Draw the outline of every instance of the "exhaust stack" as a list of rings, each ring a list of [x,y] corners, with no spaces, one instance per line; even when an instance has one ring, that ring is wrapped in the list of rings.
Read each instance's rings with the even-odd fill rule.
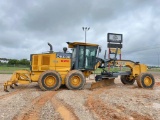
[[[49,42],[48,44],[50,48],[50,49],[49,53],[53,53],[53,48],[51,44]]]

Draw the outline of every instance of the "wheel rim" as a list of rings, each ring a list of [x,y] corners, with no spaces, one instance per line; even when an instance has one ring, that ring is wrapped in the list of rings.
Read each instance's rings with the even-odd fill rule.
[[[53,87],[56,83],[56,78],[53,76],[47,76],[44,81],[45,85],[48,87]]]
[[[152,83],[152,79],[148,76],[144,78],[144,83],[146,86],[150,86]]]
[[[71,82],[71,85],[75,86],[79,86],[81,83],[81,78],[78,76],[73,76],[71,79],[70,84]]]

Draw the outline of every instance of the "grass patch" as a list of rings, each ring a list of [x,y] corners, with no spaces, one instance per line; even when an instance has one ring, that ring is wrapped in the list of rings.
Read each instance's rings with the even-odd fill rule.
[[[11,74],[15,71],[24,69],[27,70],[25,69],[29,70],[29,68],[27,67],[10,67],[4,66],[0,66],[0,74]]]
[[[160,72],[160,68],[151,68],[149,69],[147,70],[149,71]]]

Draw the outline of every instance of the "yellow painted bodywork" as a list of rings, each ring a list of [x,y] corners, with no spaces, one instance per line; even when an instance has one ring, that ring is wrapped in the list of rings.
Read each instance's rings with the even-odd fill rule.
[[[13,86],[11,85],[19,83],[23,84],[27,84],[33,82],[38,82],[40,76],[44,71],[49,70],[53,70],[57,71],[60,75],[62,79],[62,83],[60,84],[65,84],[65,78],[69,71],[71,71],[71,58],[60,58],[55,55],[58,53],[44,53],[42,54],[35,54],[31,55],[31,71],[23,70],[19,70],[12,74],[12,77],[8,81],[4,83],[4,89],[7,90],[7,86]],[[75,42],[71,43],[68,43],[68,47],[71,48],[73,48],[77,46],[77,45],[90,46],[98,46],[97,44],[93,44],[80,42]],[[87,77],[93,72],[90,71],[83,71],[84,76]],[[55,83],[51,83],[50,78],[48,79],[46,79],[46,83],[45,84],[49,85]],[[77,84],[79,83],[77,78]],[[54,81],[54,77],[53,80],[51,81]],[[73,82],[75,82],[74,80]]]
[[[42,73],[43,72],[47,70],[53,70],[57,71],[60,75],[62,79],[62,84],[65,84],[65,78],[67,74],[71,69],[71,59],[67,58],[58,58],[56,57],[56,53],[48,53],[44,54],[38,54],[32,55],[31,68],[32,66],[31,71],[23,70],[19,70],[14,72],[11,77],[8,81],[4,83],[5,88],[6,87],[10,85],[17,84],[15,83],[27,84],[33,82],[38,82],[39,78]],[[47,82],[48,84],[50,83],[48,82]]]
[[[144,73],[147,72],[147,66],[145,64],[141,64],[137,63],[137,65],[135,62],[128,60],[116,60],[115,63],[115,65],[119,65],[129,67],[131,70],[131,77],[130,75],[131,79],[133,77],[138,77],[136,76],[140,75],[140,73]],[[112,61],[108,64],[112,65],[113,63],[113,61]]]
[[[79,86],[80,85],[82,80],[81,79],[78,75],[76,76],[77,75],[73,76],[72,76],[70,80],[71,85],[75,86]]]
[[[150,86],[152,83],[152,78],[148,76],[147,75],[144,79],[144,83],[146,86]]]
[[[116,48],[110,48],[109,50],[111,51],[109,52],[115,54],[116,52]],[[118,48],[117,54],[121,54],[121,50],[122,49]]]
[[[89,71],[85,71],[81,72],[83,73],[85,77],[89,77],[92,73],[92,71],[87,70]]]
[[[65,84],[65,80],[66,76],[71,69],[71,58],[60,58],[55,55],[58,53],[44,53],[42,54],[35,54],[31,55],[31,71],[23,70],[19,70],[14,72],[11,77],[8,81],[4,83],[4,89],[7,90],[7,86],[11,86],[14,84],[20,83],[23,84],[27,84],[33,82],[38,82],[40,75],[44,72],[48,70],[53,70],[57,71],[60,75],[62,79],[62,83],[60,84]],[[134,62],[122,60],[117,60],[116,63],[117,65],[121,63],[122,64],[123,62],[123,65],[129,67],[131,70],[131,72],[130,79],[134,78],[132,77],[137,77],[139,74],[147,71],[147,66],[143,64],[135,64]],[[68,43],[68,47],[70,48],[74,48],[76,45],[97,46],[99,45],[95,44],[86,43],[78,42],[74,42],[72,43]],[[90,74],[92,74],[92,71],[88,70],[82,70],[83,73],[85,77],[89,77]],[[77,76],[75,79],[74,77],[72,82],[78,85],[80,82],[79,78]],[[46,84],[49,86],[55,84],[53,83],[52,84],[49,77],[47,80],[46,78]],[[101,63],[100,61],[95,65],[95,69],[99,67]],[[113,61],[112,61],[108,64],[113,64]],[[53,77],[52,80],[53,82],[55,81]],[[149,84],[148,80],[145,81]]]
[[[9,81],[8,79],[8,81],[4,83],[4,90],[7,90],[7,86],[13,86],[11,85],[19,83],[22,84],[27,84],[31,83],[31,72],[27,70],[17,70],[19,71],[15,71],[12,75],[10,79]]]
[[[94,44],[81,42],[72,42],[74,43],[69,43],[68,46],[68,48],[73,48],[77,45],[90,46],[100,46],[98,44]]]
[[[56,77],[52,76],[47,76],[44,80],[44,84],[49,87],[51,87],[55,85],[56,83]]]
[[[52,53],[54,54],[43,54],[33,55],[32,58],[32,69],[31,76],[32,82],[37,82],[41,73],[47,70],[53,70],[57,71],[60,75],[62,79],[62,84],[66,83],[64,81],[65,77],[70,70],[71,68],[71,59],[65,58],[56,58],[56,53]]]

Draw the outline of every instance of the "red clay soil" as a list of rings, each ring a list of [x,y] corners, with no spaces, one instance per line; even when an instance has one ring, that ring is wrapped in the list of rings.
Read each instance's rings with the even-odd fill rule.
[[[156,82],[155,84],[156,86],[160,86],[160,82]]]

